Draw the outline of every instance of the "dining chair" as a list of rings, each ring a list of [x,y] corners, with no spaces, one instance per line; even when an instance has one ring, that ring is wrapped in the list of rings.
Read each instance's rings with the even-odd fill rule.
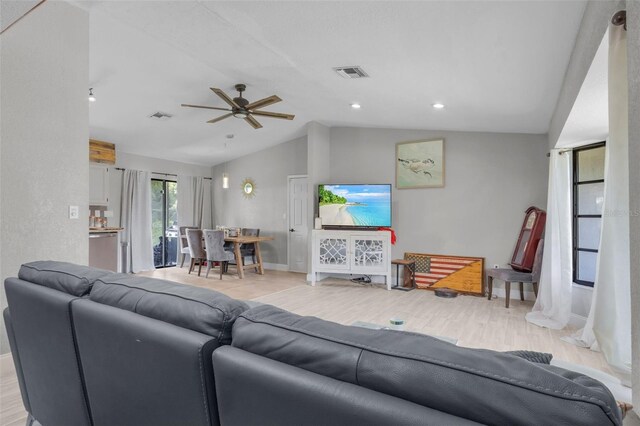
[[[200,276],[202,265],[206,260],[206,253],[203,247],[202,239],[203,237],[203,231],[199,229],[186,229],[186,233],[188,244],[189,252],[191,259],[190,267],[188,273],[190,274],[193,270],[197,261],[199,267],[198,272],[198,276]]]
[[[537,246],[535,254],[534,261],[531,273],[516,271],[512,269],[489,269],[487,273],[488,285],[488,299],[491,300],[493,287],[493,279],[495,278],[505,282],[505,307],[509,309],[511,282],[519,282],[520,292],[520,299],[524,302],[524,283],[532,283],[536,298],[538,294],[538,285],[541,273],[544,245],[544,239],[540,239]]]
[[[243,243],[240,247],[241,257],[242,255],[243,264],[245,263],[244,261],[245,257],[251,256],[253,265],[256,263],[255,252],[255,243]],[[252,228],[243,228],[241,232],[241,236],[259,236],[260,229]],[[257,266],[254,271],[258,272]]]
[[[179,251],[181,258],[180,262],[180,266],[182,269],[187,254],[190,254],[186,233],[186,229],[198,229],[198,227],[192,226],[179,226]]]
[[[220,278],[221,280],[223,272],[226,272],[226,267],[229,262],[235,258],[234,254],[228,251],[224,250],[224,231],[218,230],[204,229],[204,235],[206,251],[207,268],[205,278],[207,278],[214,262],[219,262]]]

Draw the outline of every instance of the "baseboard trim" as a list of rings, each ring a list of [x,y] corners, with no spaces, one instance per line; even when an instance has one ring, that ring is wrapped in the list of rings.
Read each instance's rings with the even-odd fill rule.
[[[353,278],[367,275],[371,277],[372,283],[377,284],[385,284],[385,275],[376,275],[349,273],[339,274],[341,273],[322,273],[318,272],[316,282],[318,283],[327,278],[332,278],[344,280],[349,281]],[[307,274],[307,282],[310,283],[311,282],[312,274]],[[392,285],[396,284],[392,277]]]
[[[263,262],[263,265],[264,269],[282,271],[289,271],[289,267],[287,264],[283,264],[269,263]]]
[[[585,327],[587,321],[587,317],[586,317],[573,313],[572,312],[569,321],[569,325],[576,328],[580,329]]]
[[[510,300],[520,299],[519,285],[517,283],[514,285],[512,284],[510,295]],[[493,296],[500,298],[505,298],[505,291],[504,287],[497,287],[496,288],[494,284],[493,292]],[[525,287],[524,296],[525,300],[531,301],[535,301],[536,297],[534,292],[530,290],[527,290],[526,285]]]

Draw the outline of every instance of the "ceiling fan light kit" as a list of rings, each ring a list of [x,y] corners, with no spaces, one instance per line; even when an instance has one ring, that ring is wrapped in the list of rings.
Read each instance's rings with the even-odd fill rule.
[[[232,116],[236,118],[243,119],[256,130],[263,127],[253,116],[258,116],[282,119],[293,120],[295,116],[291,114],[287,114],[264,111],[258,111],[262,108],[281,101],[282,99],[275,95],[250,103],[247,99],[243,98],[242,94],[246,89],[246,84],[236,84],[235,87],[239,94],[236,98],[229,97],[225,92],[218,88],[210,88],[213,92],[221,98],[230,108],[225,108],[186,104],[180,104],[183,107],[228,111],[228,113],[210,120],[206,123],[215,123]]]

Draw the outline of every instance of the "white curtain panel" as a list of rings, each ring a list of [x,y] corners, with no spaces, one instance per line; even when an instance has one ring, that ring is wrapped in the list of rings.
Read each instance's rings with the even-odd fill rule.
[[[571,313],[572,287],[572,203],[571,199],[572,175],[571,154],[552,150],[551,154],[548,193],[548,205],[544,252],[538,295],[532,311],[526,315],[526,321],[539,326],[555,329],[563,329],[569,321]]]
[[[205,203],[206,199],[210,202],[211,198],[210,189],[210,182],[208,191],[205,185],[205,179],[200,177],[177,175],[177,206],[178,222],[179,226],[196,226],[202,229],[204,224],[203,217],[204,219]],[[207,223],[210,227],[210,218]],[[210,206],[208,210],[210,212]]]
[[[631,311],[630,288],[629,189],[628,146],[628,110],[626,32],[622,27],[609,26],[609,138],[607,142],[605,165],[605,180],[602,227],[595,282],[591,307],[585,328],[565,340],[578,345],[602,351],[612,370],[617,373],[625,384],[630,384],[631,372]]]
[[[212,179],[203,179],[204,194],[203,198],[202,221],[202,229],[212,229],[213,225],[213,206],[212,199],[213,201],[212,183]]]
[[[124,230],[122,234],[122,242],[128,245],[127,254],[126,271],[136,273],[142,271],[154,269],[153,256],[152,229],[151,223],[152,219],[151,204],[151,176],[149,172],[133,170],[124,170],[123,175],[120,222]]]

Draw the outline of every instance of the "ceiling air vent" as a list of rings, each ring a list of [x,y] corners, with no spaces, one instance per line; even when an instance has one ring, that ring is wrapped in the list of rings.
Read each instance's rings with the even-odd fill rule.
[[[158,111],[153,114],[149,116],[149,118],[157,120],[167,120],[171,118],[172,116],[173,115],[169,114]]]
[[[370,76],[362,69],[358,66],[348,66],[342,67],[333,68],[335,72],[339,75],[344,78],[352,79],[359,78],[365,78]]]

